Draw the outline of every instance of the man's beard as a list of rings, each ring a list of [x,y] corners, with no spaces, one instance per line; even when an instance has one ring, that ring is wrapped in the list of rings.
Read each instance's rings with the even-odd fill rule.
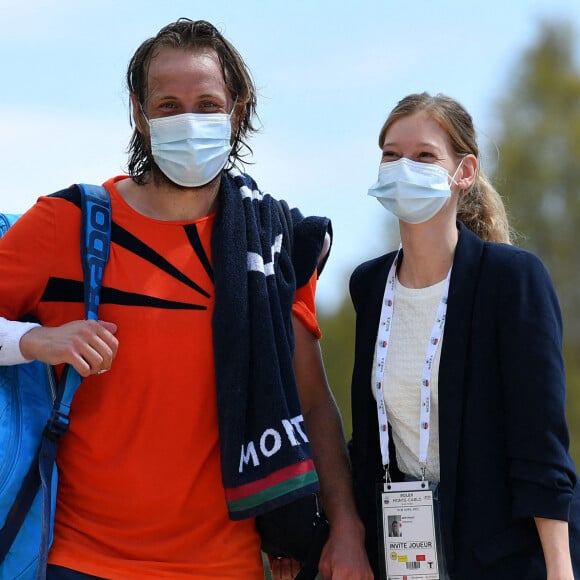
[[[152,183],[157,187],[169,186],[179,190],[185,190],[190,188],[182,186],[172,181],[160,168],[155,161],[151,153],[149,153],[150,161],[150,174]]]
[[[142,134],[140,136],[142,143],[142,150],[146,157],[146,163],[143,165],[148,168],[145,173],[146,177],[146,182],[152,183],[157,187],[169,186],[181,190],[189,189],[174,182],[168,177],[165,174],[160,168],[156,162],[152,153],[151,146],[149,138]]]

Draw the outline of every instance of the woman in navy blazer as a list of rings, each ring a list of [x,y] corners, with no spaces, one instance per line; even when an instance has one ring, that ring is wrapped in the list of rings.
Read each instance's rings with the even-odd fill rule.
[[[378,143],[383,152],[379,182],[368,192],[399,217],[402,248],[398,257],[397,281],[403,286],[416,289],[427,288],[441,282],[451,270],[438,374],[431,383],[438,393],[439,492],[442,542],[450,579],[501,579],[574,578],[570,556],[568,523],[578,506],[574,496],[577,475],[568,451],[569,440],[565,417],[565,379],[561,348],[562,323],[557,296],[549,276],[539,259],[530,253],[498,241],[509,242],[509,230],[500,197],[485,179],[478,165],[478,151],[472,119],[459,103],[442,95],[432,97],[425,93],[401,99],[383,126]],[[395,256],[394,252],[360,265],[351,276],[350,289],[356,313],[356,345],[352,387],[353,433],[351,447],[356,496],[366,531],[367,552],[377,578],[381,574],[376,486],[384,481],[385,473],[380,448],[376,400],[373,391],[378,329],[387,277]],[[436,195],[432,174],[426,179],[419,164],[429,164],[444,169],[449,189]],[[410,475],[398,469],[393,423],[389,420],[390,478],[399,482]],[[385,402],[389,410],[389,369],[385,367]],[[572,545],[573,559],[578,559],[580,547]],[[393,321],[397,315],[397,296],[395,292]],[[408,370],[421,378],[421,368]],[[569,529],[576,531],[577,519]],[[416,405],[421,405],[417,388]]]

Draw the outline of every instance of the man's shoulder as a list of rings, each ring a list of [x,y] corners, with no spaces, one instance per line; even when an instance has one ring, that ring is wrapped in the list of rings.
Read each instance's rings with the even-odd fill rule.
[[[80,189],[77,184],[73,184],[69,186],[48,195],[45,197],[52,198],[63,199],[67,201],[76,202],[78,201],[80,204]]]

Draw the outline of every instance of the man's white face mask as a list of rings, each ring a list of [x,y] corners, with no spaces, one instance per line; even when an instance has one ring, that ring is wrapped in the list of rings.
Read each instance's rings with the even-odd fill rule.
[[[148,120],[153,158],[161,170],[172,182],[185,187],[197,187],[205,185],[215,178],[226,165],[231,149],[231,113],[211,113],[205,114],[187,113],[178,115],[152,119]]]

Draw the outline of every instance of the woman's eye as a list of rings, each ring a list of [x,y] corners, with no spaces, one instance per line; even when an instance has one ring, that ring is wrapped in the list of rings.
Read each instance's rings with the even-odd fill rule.
[[[398,159],[399,157],[395,152],[391,151],[383,151],[382,157],[383,161],[392,161]]]
[[[422,159],[427,160],[435,159],[435,157],[432,152],[424,151],[426,152],[422,152],[418,155],[418,159]]]

